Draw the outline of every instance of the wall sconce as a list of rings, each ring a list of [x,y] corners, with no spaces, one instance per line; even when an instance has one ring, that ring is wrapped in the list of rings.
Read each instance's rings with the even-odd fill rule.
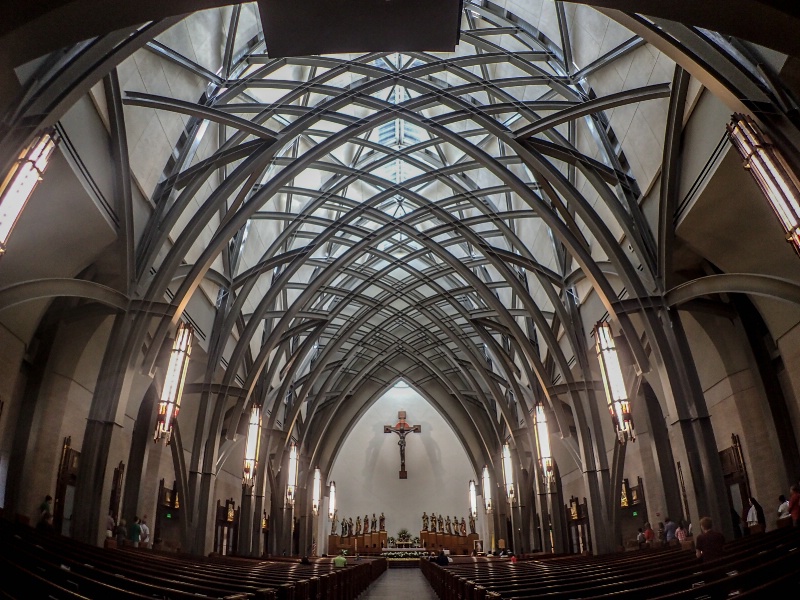
[[[259,406],[253,405],[251,412],[245,447],[243,470],[243,486],[254,486],[259,453],[261,433],[261,412]]]
[[[612,419],[616,434],[622,444],[628,439],[635,441],[634,426],[627,393],[614,339],[610,326],[605,320],[597,323],[595,328],[596,350],[608,406]]]
[[[293,507],[294,505],[296,494],[296,488],[298,465],[297,446],[293,441],[290,448],[290,453],[288,465],[287,484],[287,490],[286,495],[288,507]]]
[[[336,489],[335,482],[331,481],[329,488],[329,518],[331,521],[334,519],[336,510]]]
[[[491,481],[489,472],[486,464],[483,469],[482,482],[483,493],[486,511],[487,513],[491,513],[493,509],[491,487]]]
[[[535,433],[543,482],[548,493],[555,482],[555,476],[554,463],[551,452],[548,427],[543,405],[537,402],[534,413]]]
[[[53,129],[49,129],[37,136],[15,162],[0,185],[0,257],[5,253],[9,236],[37,185],[42,179],[50,158],[56,147],[58,140]]]
[[[791,243],[796,253],[800,253],[800,182],[779,151],[761,131],[753,119],[749,116],[737,113],[732,116],[732,120],[727,126],[728,137],[743,159],[744,168],[750,172],[766,197],[784,229],[786,240]]]
[[[312,493],[312,511],[314,516],[318,516],[321,499],[321,474],[319,468],[316,468],[314,472],[313,488]]]
[[[190,358],[193,334],[192,326],[186,323],[181,322],[178,327],[171,352],[166,376],[159,404],[154,440],[157,441],[162,438],[166,438],[166,443],[169,444],[171,437],[174,423],[178,416],[182,394]]]
[[[507,496],[508,502],[512,505],[515,497],[514,485],[513,470],[510,447],[508,444],[504,444],[503,449],[503,459],[502,463],[503,469],[503,474]]]
[[[473,518],[477,517],[477,494],[476,485],[474,480],[470,480],[469,485],[469,500],[470,514]]]

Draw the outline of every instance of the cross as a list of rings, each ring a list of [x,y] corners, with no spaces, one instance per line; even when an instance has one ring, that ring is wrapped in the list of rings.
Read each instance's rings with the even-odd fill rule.
[[[400,448],[401,468],[399,475],[399,479],[407,479],[407,472],[405,469],[405,450],[406,442],[405,438],[408,433],[421,433],[421,425],[409,425],[406,421],[406,411],[398,411],[398,423],[394,427],[387,425],[384,426],[384,433],[396,433],[400,437],[398,444]]]

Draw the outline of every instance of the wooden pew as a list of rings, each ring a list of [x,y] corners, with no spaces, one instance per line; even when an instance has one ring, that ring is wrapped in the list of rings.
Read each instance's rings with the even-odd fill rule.
[[[699,588],[714,598],[729,593],[740,595],[759,587],[766,589],[777,579],[790,583],[800,578],[800,532],[783,530],[749,537],[726,545],[727,555],[722,559],[702,566],[694,557],[693,551],[676,549],[645,550],[599,557],[576,556],[568,559],[547,559],[518,562],[515,566],[503,559],[472,559],[467,562],[458,561],[446,568],[424,560],[419,565],[439,597],[448,600],[482,600],[490,597],[561,600],[580,598],[700,597]]]
[[[9,566],[52,582],[57,586],[63,583],[69,592],[91,590],[91,597],[152,597],[196,600],[199,595],[213,598],[265,600],[352,600],[386,569],[386,559],[379,559],[354,563],[345,568],[334,569],[331,560],[320,560],[311,565],[301,565],[296,561],[265,561],[232,557],[203,558],[161,553],[140,549],[101,549],[56,535],[45,535],[25,527],[4,522],[0,527],[0,552]],[[43,585],[38,580],[31,585]]]

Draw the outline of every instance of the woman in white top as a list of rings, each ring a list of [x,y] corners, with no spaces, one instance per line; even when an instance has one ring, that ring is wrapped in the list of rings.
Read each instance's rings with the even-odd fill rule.
[[[783,494],[779,495],[778,517],[779,519],[786,518],[790,516],[789,507],[789,502]]]

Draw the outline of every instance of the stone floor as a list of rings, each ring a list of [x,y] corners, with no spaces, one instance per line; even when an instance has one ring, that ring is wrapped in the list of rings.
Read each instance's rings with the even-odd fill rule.
[[[359,596],[358,600],[411,599],[416,600],[436,600],[437,597],[421,572],[418,568],[404,568],[402,569],[388,569],[363,593]]]

